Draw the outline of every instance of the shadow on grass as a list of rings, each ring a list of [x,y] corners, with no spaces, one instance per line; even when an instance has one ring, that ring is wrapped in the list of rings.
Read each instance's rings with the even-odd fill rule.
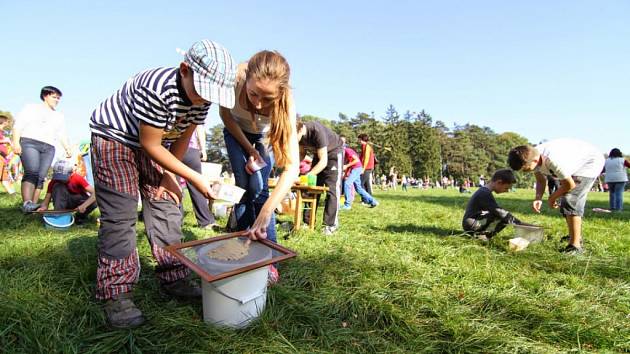
[[[390,224],[381,229],[384,231],[391,233],[409,233],[430,234],[441,237],[453,236],[462,234],[462,230],[456,230],[431,226],[424,226],[416,224]]]

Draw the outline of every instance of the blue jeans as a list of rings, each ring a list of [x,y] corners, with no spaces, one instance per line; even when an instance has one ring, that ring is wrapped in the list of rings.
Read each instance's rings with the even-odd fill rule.
[[[611,210],[617,210],[621,211],[623,208],[623,194],[625,187],[626,182],[608,182],[609,194],[609,205]]]
[[[42,189],[46,177],[54,157],[55,153],[55,146],[36,140],[22,137],[20,140],[20,144],[22,148],[21,159],[24,170],[24,174],[22,178],[22,182],[28,182],[36,186],[37,189]]]
[[[375,203],[375,199],[369,194],[364,190],[361,184],[361,176],[363,169],[361,168],[354,168],[350,173],[344,182],[344,195],[345,199],[344,206],[347,207],[351,207],[353,199],[351,192],[351,186],[354,186],[355,191],[361,196],[362,200],[371,205]]]
[[[255,144],[256,149],[267,164],[268,165],[251,175],[247,173],[245,167],[249,156],[240,144],[227,129],[224,129],[224,138],[229,159],[231,164],[235,179],[235,185],[246,190],[241,201],[234,206],[234,212],[237,224],[237,230],[244,230],[252,225],[269,196],[268,179],[274,164],[273,152],[267,150],[263,142],[264,134],[252,134],[243,132],[250,143]],[[274,213],[272,213],[267,230],[267,239],[276,243],[275,217]]]

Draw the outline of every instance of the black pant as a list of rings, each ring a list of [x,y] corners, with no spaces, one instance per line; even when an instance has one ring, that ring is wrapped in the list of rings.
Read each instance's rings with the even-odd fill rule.
[[[343,155],[340,151],[333,160],[332,156],[328,156],[328,162],[326,168],[317,175],[317,185],[322,186],[327,186],[328,190],[326,196],[324,211],[324,225],[334,227],[338,226],[339,198],[342,192],[341,181]],[[310,214],[310,210],[306,210],[304,213],[304,218],[305,222],[308,222]],[[317,195],[317,202],[318,204],[320,195]],[[317,163],[314,159],[313,166]]]
[[[484,214],[481,214],[473,218],[468,218],[463,221],[463,227],[465,231],[474,234],[482,234],[486,235],[493,236],[497,234],[505,228],[508,224],[501,219],[488,213]]]
[[[192,205],[198,225],[202,227],[216,223],[215,218],[211,211],[211,205],[208,199],[201,194],[190,182],[186,181],[187,188],[191,197]],[[201,173],[201,159],[200,150],[198,149],[189,148],[184,156],[182,162],[196,172]],[[183,203],[180,203],[180,208],[183,218],[184,212],[183,207]]]
[[[88,195],[80,194],[74,194],[69,191],[66,184],[62,183],[56,183],[53,188],[51,193],[51,197],[53,202],[54,210],[61,210],[74,209],[85,202],[89,197]],[[94,202],[86,208],[85,213],[76,213],[76,218],[80,220],[84,219],[97,207],[96,202]]]
[[[372,175],[373,169],[365,169],[362,175],[361,176],[361,184],[368,194],[373,195],[372,188]]]

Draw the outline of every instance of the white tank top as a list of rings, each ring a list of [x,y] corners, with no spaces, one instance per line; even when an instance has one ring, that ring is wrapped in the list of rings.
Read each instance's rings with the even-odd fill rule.
[[[239,126],[244,132],[256,134],[266,134],[270,129],[271,119],[267,116],[258,114],[254,114],[241,105],[240,100],[241,94],[247,94],[243,92],[245,80],[241,80],[241,82],[237,84],[235,91],[236,95],[235,106],[230,111],[233,118]]]

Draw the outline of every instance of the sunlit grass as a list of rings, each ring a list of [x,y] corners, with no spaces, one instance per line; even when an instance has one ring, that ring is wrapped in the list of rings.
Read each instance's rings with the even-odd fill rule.
[[[299,252],[297,258],[280,265],[281,282],[269,290],[267,307],[260,320],[244,330],[226,330],[203,324],[201,302],[183,303],[159,296],[153,270],[154,263],[140,222],[138,226],[142,274],[134,293],[138,304],[148,319],[148,324],[133,330],[108,330],[99,304],[94,298],[97,226],[93,224],[63,232],[44,229],[38,216],[23,216],[18,209],[18,197],[0,196],[0,352],[64,352],[186,352],[284,353],[355,352],[503,352],[630,351],[630,223],[630,211],[617,214],[594,214],[590,208],[607,206],[607,193],[590,193],[584,228],[586,254],[576,257],[559,254],[559,238],[567,233],[565,223],[556,211],[547,210],[540,216],[529,212],[532,190],[498,196],[498,202],[524,220],[544,225],[549,239],[520,253],[508,252],[507,241],[514,232],[509,227],[488,245],[459,236],[462,211],[469,196],[452,190],[408,191],[375,191],[381,204],[372,210],[355,203],[352,210],[341,213],[341,226],[336,236],[324,237],[320,232],[300,231],[287,236],[280,231],[280,243]],[[213,233],[195,228],[194,216],[187,214],[185,232],[187,239],[209,237]]]

